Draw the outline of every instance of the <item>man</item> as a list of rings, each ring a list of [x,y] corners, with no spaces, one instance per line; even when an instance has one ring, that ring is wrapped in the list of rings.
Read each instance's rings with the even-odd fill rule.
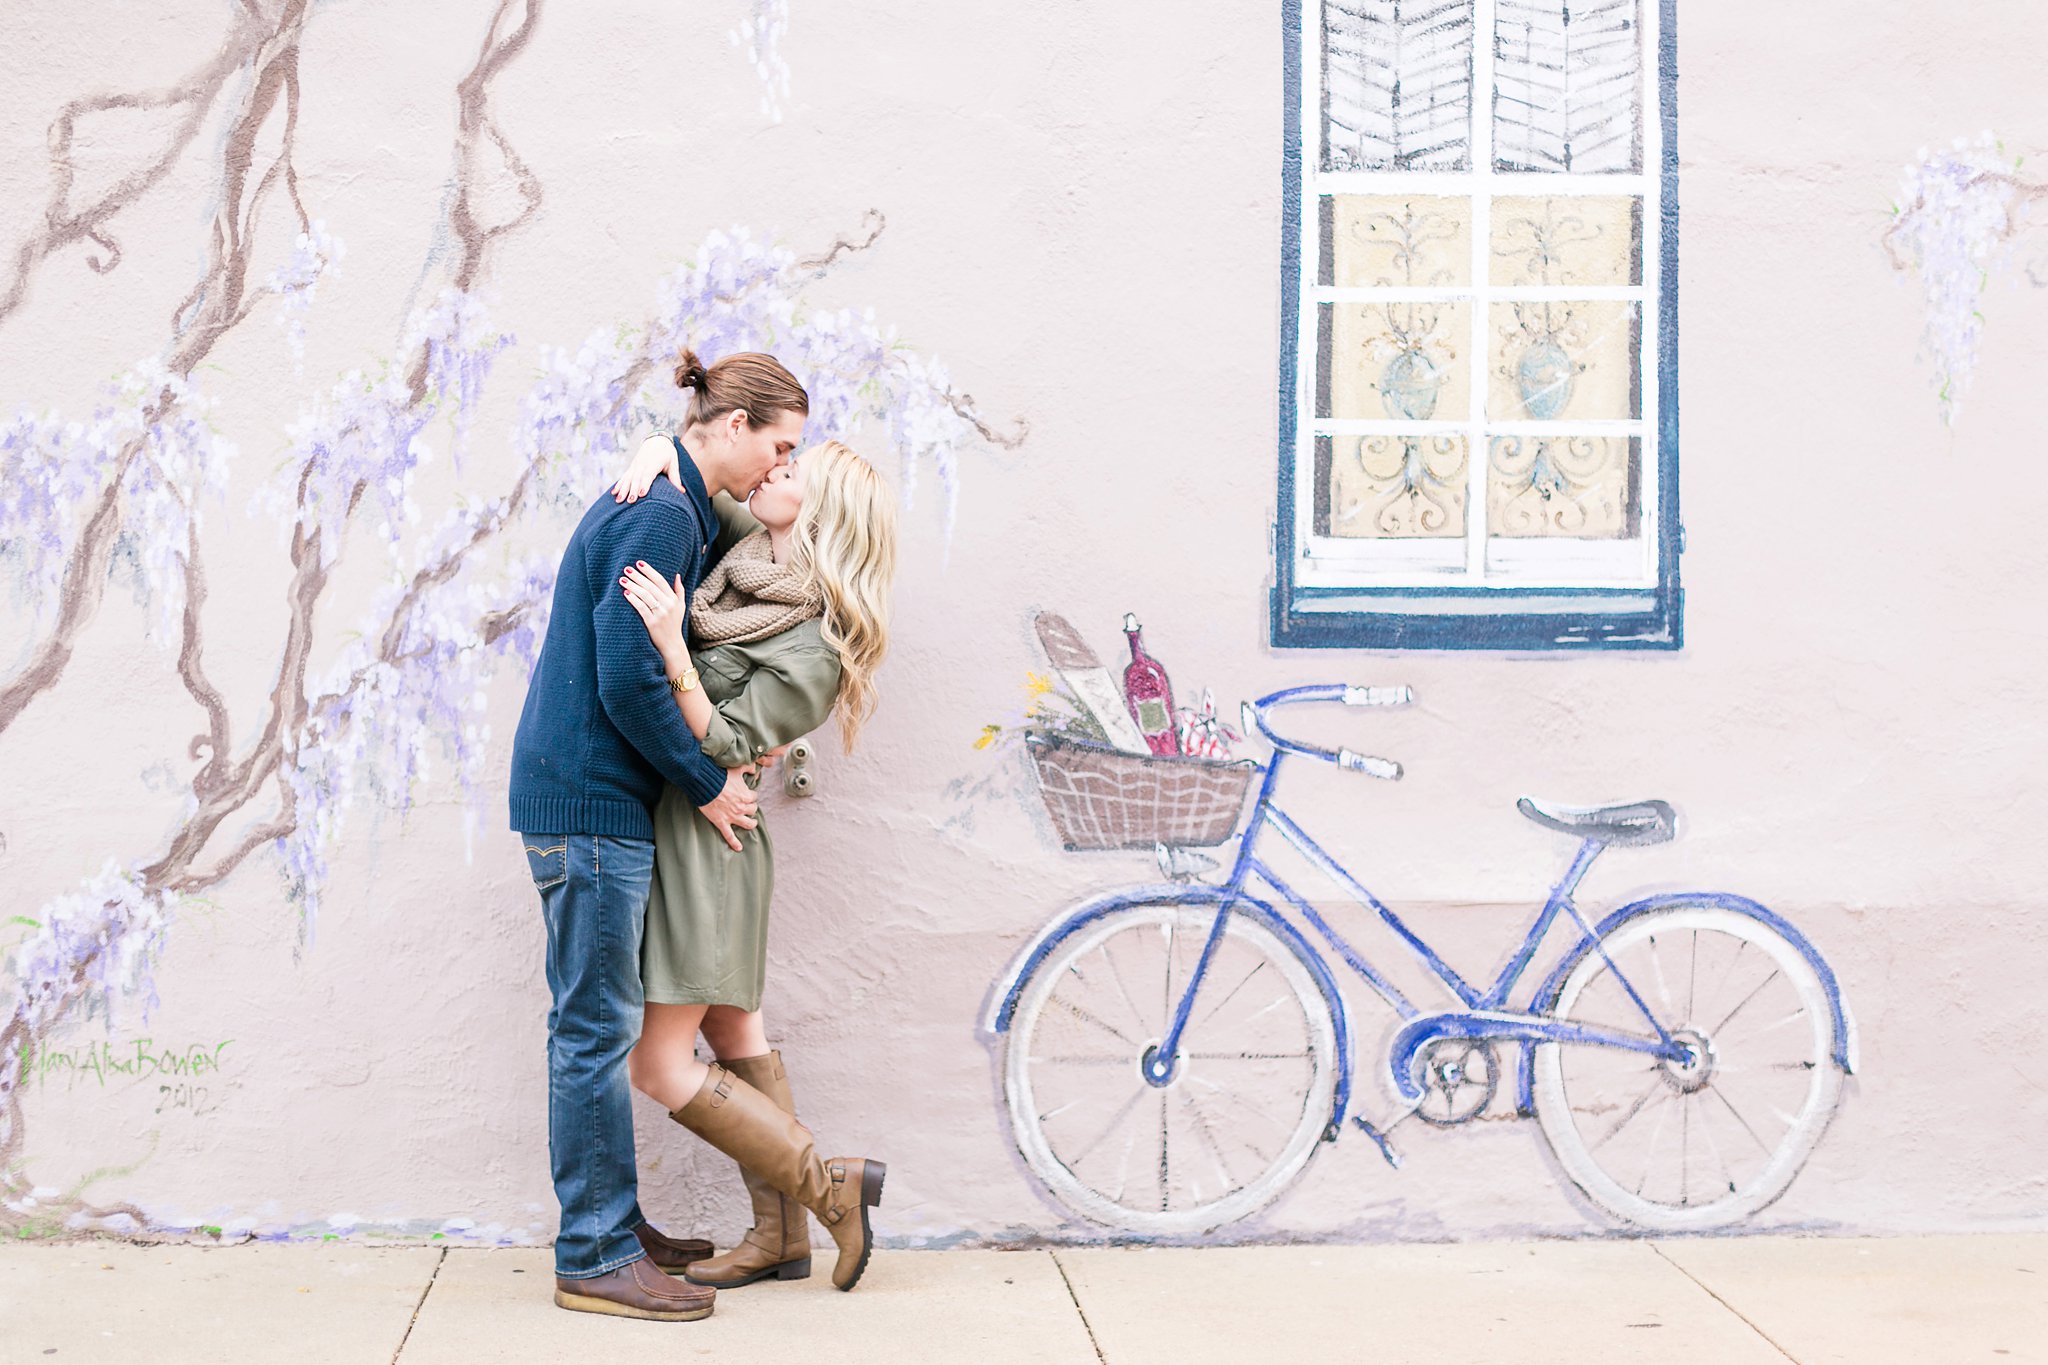
[[[619,585],[623,570],[639,561],[694,590],[704,573],[718,525],[710,499],[719,490],[745,500],[797,446],[809,404],[802,387],[774,358],[756,353],[729,356],[706,370],[687,352],[676,382],[694,392],[680,446],[681,491],[663,479],[634,504],[601,496],[585,514],[561,560],[546,639],[531,680],[513,750],[509,808],[544,907],[549,1011],[549,1136],[552,1174],[562,1214],[556,1245],[556,1304],[574,1310],[667,1321],[697,1320],[711,1313],[716,1292],[678,1278],[687,1264],[711,1253],[708,1243],[670,1241],[648,1226],[638,1207],[632,1116],[624,1063],[639,1035],[643,1008],[639,956],[653,857],[652,810],[666,781],[683,790],[736,850],[737,830],[755,828],[756,800],[739,770],[728,773],[709,760],[682,719],[671,691],[695,685],[694,675],[669,680],[649,635]]]

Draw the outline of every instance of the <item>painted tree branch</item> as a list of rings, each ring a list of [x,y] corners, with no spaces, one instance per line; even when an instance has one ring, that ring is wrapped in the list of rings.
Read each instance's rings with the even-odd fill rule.
[[[455,241],[457,256],[451,271],[452,287],[467,295],[483,274],[488,251],[497,239],[527,224],[544,201],[541,183],[517,153],[491,111],[491,82],[526,48],[540,19],[543,0],[501,0],[488,25],[477,61],[457,86],[457,129],[454,153],[456,190],[444,228]],[[473,202],[480,179],[479,148],[484,139],[494,146],[515,179],[524,207],[510,221],[485,226]],[[407,376],[415,405],[425,398],[430,356],[424,346]],[[514,7],[522,5],[525,14],[517,26],[499,36]]]
[[[172,837],[163,856],[140,871],[146,890],[190,894],[211,883],[191,876],[189,869],[223,822],[244,808],[272,778],[285,753],[284,736],[295,733],[306,717],[305,677],[313,640],[313,617],[329,577],[319,549],[320,532],[294,531],[292,547],[291,614],[280,672],[272,693],[266,730],[252,751],[225,776],[211,760],[194,780],[192,789],[198,805]],[[196,657],[199,646],[195,640],[191,653]]]
[[[868,250],[877,244],[887,225],[887,219],[880,209],[871,207],[863,213],[860,228],[862,236],[844,235],[837,238],[823,251],[798,260],[797,265],[802,270],[822,278],[843,256]]]
[[[1958,188],[1963,195],[1986,188],[2005,191],[2003,229],[1996,234],[1996,240],[2005,241],[2016,237],[2022,229],[2022,217],[2030,204],[2048,197],[2048,183],[2028,181],[2003,171],[1983,171],[1966,177]],[[1924,190],[1895,214],[1894,219],[1879,240],[1893,269],[1903,272],[1912,268],[1915,263],[1899,253],[1897,239],[1935,209]]]
[[[101,275],[119,266],[120,246],[106,229],[107,222],[157,187],[193,141],[225,84],[246,65],[274,30],[250,4],[234,22],[215,55],[168,89],[82,97],[65,104],[49,128],[51,191],[43,211],[41,227],[16,250],[13,276],[0,296],[0,322],[5,320],[23,304],[35,269],[58,250],[87,240],[106,252],[106,258],[88,257],[88,266]],[[184,114],[156,155],[83,205],[72,205],[76,168],[73,153],[79,120],[94,114],[118,110],[146,110],[183,107]]]
[[[188,693],[207,717],[207,733],[195,736],[188,748],[188,756],[196,760],[204,751],[207,761],[192,783],[195,794],[215,790],[220,786],[231,742],[231,726],[226,699],[206,675],[202,658],[201,617],[207,593],[197,521],[189,521],[186,555],[186,586],[178,667],[179,676]]]
[[[886,217],[879,208],[870,208],[863,213],[859,235],[842,235],[822,252],[798,260],[798,267],[820,278],[845,255],[867,250],[876,245],[887,225]],[[1029,433],[1029,423],[1022,416],[1012,419],[1010,432],[998,431],[980,414],[972,395],[948,391],[948,402],[955,413],[970,424],[984,442],[1006,449],[1014,449],[1022,445]]]
[[[256,137],[282,99],[286,104],[286,127],[278,164],[289,163],[296,128],[299,44],[310,0],[287,0],[275,31],[266,38],[254,57],[254,77],[224,139],[220,163],[222,195],[211,233],[208,268],[173,316],[181,334],[172,351],[167,367],[180,376],[188,375],[228,330],[244,319],[254,227],[264,199],[277,182],[277,163],[259,180],[255,193],[245,196]],[[284,176],[303,228],[308,224],[297,194],[295,170]]]
[[[188,895],[222,880],[258,848],[291,835],[297,827],[295,798],[288,784],[279,784],[279,814],[244,837],[239,846],[208,872],[193,872],[193,865],[224,821],[247,806],[302,744],[308,718],[330,710],[346,693],[307,702],[306,679],[313,641],[313,623],[334,563],[323,552],[323,530],[309,529],[308,492],[318,456],[308,456],[298,475],[290,555],[294,571],[287,590],[288,624],[280,670],[268,704],[264,730],[226,780],[209,781],[205,770],[193,784],[198,806],[159,861],[142,870],[148,884]],[[477,63],[458,85],[457,182],[447,225],[462,247],[455,272],[457,290],[466,291],[484,268],[488,252],[497,239],[530,219],[542,200],[541,187],[506,141],[490,111],[490,84],[527,45],[540,16],[541,0],[501,0],[490,21]],[[476,140],[488,134],[519,178],[526,207],[512,222],[483,228],[471,203],[478,189]],[[394,613],[376,662],[388,664],[398,659],[398,632],[409,611],[427,591],[452,579],[463,563],[460,556],[417,574]],[[436,342],[430,335],[421,342],[408,379],[409,416],[424,424],[431,409],[430,377]],[[366,488],[360,479],[349,490],[344,525],[355,516]],[[523,2],[526,17],[509,34],[498,36],[509,13]],[[349,691],[361,683],[360,670]],[[343,437],[362,434],[344,429]]]
[[[266,193],[277,181],[277,166],[289,162],[296,118],[298,41],[307,17],[307,0],[289,0],[273,27],[243,45],[226,49],[236,59],[229,72],[251,65],[254,75],[230,121],[220,160],[223,191],[212,231],[207,270],[174,315],[174,340],[164,367],[172,378],[183,381],[212,351],[226,333],[247,317],[250,234]],[[55,686],[70,661],[76,638],[98,609],[106,583],[108,558],[123,525],[123,489],[136,462],[144,457],[153,431],[170,418],[178,404],[174,391],[165,387],[145,408],[138,430],[116,457],[107,482],[67,559],[52,624],[17,674],[0,685],[0,733],[4,733],[34,699]],[[244,204],[244,195],[255,139],[282,96],[287,97],[287,131],[283,152]],[[187,94],[196,103],[217,93],[225,75],[210,85],[194,86]],[[297,201],[296,173],[287,169],[283,176],[304,225],[304,206]],[[118,96],[99,102],[100,107],[123,107]],[[68,177],[59,187],[68,196]]]
[[[458,85],[457,182],[463,188],[451,207],[449,226],[461,251],[452,274],[453,287],[467,294],[483,272],[486,253],[496,239],[525,225],[539,209],[543,198],[540,182],[515,151],[491,110],[490,84],[529,43],[540,18],[542,0],[501,0],[489,26],[477,63]],[[489,139],[515,178],[524,207],[508,222],[486,226],[477,217],[471,198],[479,179],[478,154],[481,139]],[[512,10],[523,2],[524,16],[519,25],[501,38],[497,34]]]

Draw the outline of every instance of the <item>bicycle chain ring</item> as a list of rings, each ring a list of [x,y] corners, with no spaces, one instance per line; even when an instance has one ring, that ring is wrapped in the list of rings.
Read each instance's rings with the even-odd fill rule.
[[[1418,1064],[1425,1091],[1414,1113],[1426,1123],[1441,1128],[1453,1127],[1469,1121],[1485,1111],[1497,1093],[1501,1073],[1497,1052],[1490,1040],[1443,1038],[1428,1043],[1419,1054]]]

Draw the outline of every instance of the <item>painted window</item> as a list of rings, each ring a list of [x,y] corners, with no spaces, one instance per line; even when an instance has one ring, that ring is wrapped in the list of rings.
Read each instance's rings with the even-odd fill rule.
[[[1678,581],[1674,0],[1289,0],[1280,469],[1273,635],[1275,645],[1508,649],[1677,648],[1682,637]]]

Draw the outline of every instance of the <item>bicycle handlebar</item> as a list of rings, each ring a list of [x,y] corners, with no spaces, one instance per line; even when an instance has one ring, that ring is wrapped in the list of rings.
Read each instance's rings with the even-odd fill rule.
[[[1403,767],[1396,761],[1364,754],[1341,747],[1336,754],[1338,766],[1346,770],[1359,772],[1386,780],[1399,780],[1403,775]]]
[[[1394,707],[1413,703],[1413,691],[1408,687],[1378,687],[1338,684],[1289,688],[1244,705],[1243,716],[1246,732],[1257,730],[1279,752],[1299,754],[1335,764],[1339,768],[1391,781],[1400,779],[1404,772],[1399,762],[1343,748],[1333,751],[1281,736],[1268,725],[1266,713],[1273,707],[1301,703],[1337,701],[1349,706]]]
[[[1393,687],[1347,686],[1343,688],[1342,701],[1349,706],[1378,706],[1387,707],[1409,705],[1413,700],[1412,688],[1405,686]]]

